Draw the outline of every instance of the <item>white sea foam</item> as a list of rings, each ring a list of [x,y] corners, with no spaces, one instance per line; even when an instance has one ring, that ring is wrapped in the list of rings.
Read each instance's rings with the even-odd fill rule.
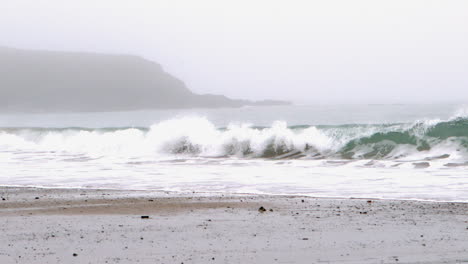
[[[65,152],[77,154],[88,154],[92,156],[113,155],[120,155],[136,156],[143,155],[184,154],[216,157],[228,155],[258,157],[262,156],[269,147],[273,151],[283,150],[288,151],[305,149],[307,145],[322,151],[326,151],[333,147],[333,140],[315,127],[311,127],[298,131],[288,128],[285,122],[275,122],[270,128],[260,129],[244,124],[233,124],[222,130],[217,129],[211,122],[204,118],[183,118],[164,121],[150,127],[148,131],[144,131],[132,128],[107,131],[97,130],[92,131],[84,130],[37,131],[33,130],[24,130],[14,133],[0,132],[0,147],[7,149]]]
[[[458,123],[452,124],[448,121],[432,120],[410,124],[345,126],[318,127],[314,126],[288,127],[285,121],[276,121],[268,128],[257,128],[247,124],[230,124],[227,128],[219,129],[206,118],[196,117],[167,120],[153,125],[147,130],[133,128],[115,129],[99,129],[95,130],[83,129],[21,129],[0,131],[0,151],[11,150],[37,152],[50,152],[86,155],[93,158],[102,157],[148,157],[161,158],[167,155],[177,155],[207,157],[223,157],[227,156],[249,158],[272,158],[296,151],[304,154],[300,157],[320,156],[332,158],[367,158],[390,159],[406,157],[441,155],[447,154],[461,157],[466,153],[463,138],[450,137],[452,126],[466,126]],[[425,136],[437,126],[445,124],[441,135]],[[460,128],[455,128],[454,133],[460,133]]]

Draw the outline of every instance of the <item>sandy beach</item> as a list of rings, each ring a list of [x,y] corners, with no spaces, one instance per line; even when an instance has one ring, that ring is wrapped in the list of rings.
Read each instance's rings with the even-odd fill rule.
[[[171,193],[140,191],[15,188],[2,186],[0,209],[0,264],[17,263],[464,263],[468,262],[468,203],[452,203],[363,199],[325,199],[321,198],[247,195],[217,195],[195,194],[176,195]]]

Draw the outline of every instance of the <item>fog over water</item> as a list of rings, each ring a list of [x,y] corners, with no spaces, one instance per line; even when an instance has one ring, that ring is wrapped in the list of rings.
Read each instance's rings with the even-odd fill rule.
[[[138,55],[160,63],[166,71],[184,81],[188,88],[197,93],[221,94],[234,98],[259,100],[268,98],[290,100],[300,103],[404,103],[411,102],[428,103],[444,101],[465,102],[468,97],[468,1],[432,1],[424,0],[402,1],[211,1],[123,1],[109,0],[95,1],[21,0],[17,1],[3,1],[0,10],[0,45],[20,48],[129,54]]]

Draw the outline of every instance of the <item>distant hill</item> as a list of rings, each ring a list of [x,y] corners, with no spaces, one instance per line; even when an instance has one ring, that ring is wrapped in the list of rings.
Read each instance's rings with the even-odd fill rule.
[[[245,100],[234,100],[221,95],[201,95],[192,93],[182,81],[165,72],[159,64],[136,56],[126,55],[110,55],[87,53],[81,53],[46,51],[34,51],[0,47],[0,111],[108,111],[171,108],[220,107],[237,107],[249,105],[278,105],[289,104],[288,102],[267,100],[256,102]]]

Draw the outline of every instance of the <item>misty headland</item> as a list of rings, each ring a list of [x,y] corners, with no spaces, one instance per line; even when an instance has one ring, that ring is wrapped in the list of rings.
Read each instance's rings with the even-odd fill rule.
[[[290,102],[273,100],[254,101],[229,98],[223,95],[203,94],[195,94],[187,88],[183,81],[165,72],[161,66],[155,62],[147,60],[141,57],[129,55],[114,55],[91,53],[28,50],[0,47],[0,111],[19,111],[24,112],[39,111],[43,112],[70,111],[119,111],[149,109],[180,108],[208,108],[277,105],[288,105]]]

